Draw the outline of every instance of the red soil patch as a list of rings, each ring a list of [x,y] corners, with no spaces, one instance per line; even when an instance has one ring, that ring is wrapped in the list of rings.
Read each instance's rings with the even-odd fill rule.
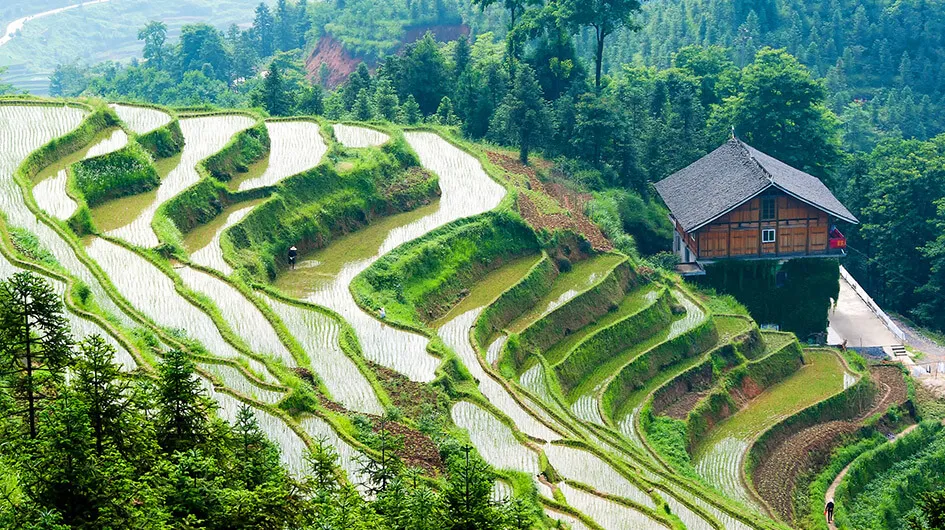
[[[319,72],[322,64],[326,64],[330,72],[325,88],[333,89],[345,82],[363,60],[356,57],[344,48],[343,44],[329,35],[324,35],[320,40],[317,46],[308,58],[305,64],[309,79],[314,82],[322,82],[319,78]]]
[[[793,520],[793,495],[797,478],[805,474],[819,471],[827,462],[832,451],[842,436],[856,431],[865,419],[878,412],[884,412],[891,406],[904,404],[908,398],[906,383],[898,366],[881,366],[870,368],[870,376],[880,389],[871,405],[854,419],[847,421],[830,421],[803,428],[777,444],[762,460],[752,474],[755,487],[764,500],[788,523]]]
[[[544,214],[524,193],[518,196],[516,208],[530,226],[536,230],[544,229],[549,231],[569,230],[579,234],[589,241],[593,249],[600,252],[612,250],[613,246],[597,226],[584,213],[586,204],[592,197],[588,194],[577,193],[559,184],[546,184],[540,181],[534,167],[522,165],[520,161],[498,152],[488,151],[487,154],[491,162],[508,173],[527,177],[527,189],[544,194],[556,201],[567,213]],[[548,162],[537,162],[541,165],[549,166]]]
[[[680,420],[685,420],[688,415],[695,407],[709,392],[704,391],[702,392],[689,392],[685,394],[663,410],[659,414]]]

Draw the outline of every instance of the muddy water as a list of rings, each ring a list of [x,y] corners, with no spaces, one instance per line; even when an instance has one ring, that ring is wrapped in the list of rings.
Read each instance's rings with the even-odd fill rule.
[[[359,412],[378,415],[384,414],[384,410],[371,385],[355,364],[342,350],[339,343],[341,327],[335,319],[314,310],[289,304],[263,295],[264,300],[283,322],[289,331],[309,356],[309,367],[316,373],[327,389],[333,399],[348,409]]]
[[[397,247],[451,221],[491,210],[497,206],[507,192],[490,178],[476,159],[435,134],[423,132],[406,133],[407,140],[419,156],[423,166],[438,175],[442,194],[439,202],[410,214],[389,219],[334,243],[320,253],[304,259],[295,270],[286,272],[277,284],[284,291],[336,311],[354,327],[366,358],[395,370],[416,381],[428,382],[434,379],[439,360],[426,351],[427,338],[390,327],[361,310],[355,302],[348,288],[352,279],[383,255]],[[362,235],[367,240],[357,243]],[[384,224],[384,232],[377,229]],[[348,247],[344,242],[355,243]]]
[[[255,353],[276,358],[290,368],[296,367],[296,362],[291,353],[279,337],[272,325],[258,308],[238,290],[228,283],[210,274],[187,267],[177,269],[178,274],[188,288],[211,299],[233,331]]]
[[[159,242],[151,227],[151,222],[159,206],[200,180],[200,176],[196,169],[198,162],[223,148],[234,134],[253,125],[254,121],[246,116],[214,116],[181,120],[180,124],[186,143],[176,165],[166,173],[160,172],[169,168],[159,166],[159,172],[164,178],[156,191],[138,196],[136,201],[116,201],[102,208],[108,208],[107,213],[103,211],[101,216],[109,219],[102,225],[119,226],[107,232],[112,236],[121,238],[133,244],[148,248],[157,246]]]
[[[127,144],[128,137],[120,128],[101,133],[88,147],[62,159],[40,172],[34,179],[36,183],[33,189],[33,195],[39,207],[54,217],[63,220],[67,219],[77,210],[77,203],[67,194],[67,184],[68,176],[66,168],[79,161],[109,153],[122,148]]]
[[[162,111],[152,108],[113,104],[111,106],[115,111],[123,122],[136,134],[143,135],[167,124],[172,120],[171,116]]]
[[[56,137],[62,136],[78,126],[85,114],[79,109],[59,107],[19,106],[0,106],[0,208],[5,214],[10,225],[25,228],[36,235],[44,248],[50,251],[60,264],[76,278],[88,285],[97,304],[106,312],[112,315],[125,325],[133,326],[133,321],[121,312],[88,268],[80,261],[71,247],[51,228],[38,220],[26,206],[20,189],[13,179],[14,172],[30,153]]]
[[[225,340],[209,316],[186,300],[177,292],[173,281],[155,266],[137,254],[123,247],[100,238],[90,238],[86,250],[104,271],[121,295],[139,311],[153,320],[160,326],[176,330],[200,342],[212,356],[234,359],[242,355]]]
[[[223,231],[236,224],[252,211],[263,199],[255,201],[251,201],[232,205],[208,223],[199,226],[185,235],[184,246],[191,254],[190,259],[195,263],[215,269],[228,275],[234,271],[224,259],[220,241]]]
[[[268,159],[255,164],[248,173],[232,180],[229,184],[231,189],[242,191],[276,184],[283,179],[317,166],[327,151],[327,146],[322,138],[318,124],[306,121],[286,121],[282,122],[267,122],[266,126],[271,140],[271,148]]]
[[[345,147],[354,148],[363,148],[379,146],[387,142],[390,138],[388,135],[376,130],[370,128],[339,124],[335,124],[333,127],[335,137],[339,143]]]

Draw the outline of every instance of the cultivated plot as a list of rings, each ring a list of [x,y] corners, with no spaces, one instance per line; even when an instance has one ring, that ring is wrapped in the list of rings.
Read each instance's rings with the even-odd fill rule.
[[[141,135],[148,133],[171,122],[172,118],[165,112],[154,108],[114,104],[109,106],[111,106],[115,111],[123,122],[135,133]]]

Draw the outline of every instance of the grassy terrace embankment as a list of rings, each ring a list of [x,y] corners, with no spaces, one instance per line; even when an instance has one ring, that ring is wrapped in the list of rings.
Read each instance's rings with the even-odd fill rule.
[[[438,179],[419,169],[406,140],[396,151],[400,132],[389,128],[390,141],[380,147],[353,151],[330,144],[327,162],[254,192],[270,195],[220,236],[220,244],[239,273],[230,276],[190,261],[177,236],[159,228],[164,219],[187,231],[214,217],[229,204],[220,199],[239,193],[239,186],[225,186],[205,167],[208,159],[228,171],[253,165],[219,157],[238,155],[262,122],[235,131],[237,136],[199,165],[197,182],[161,204],[155,219],[164,251],[173,250],[184,267],[175,271],[165,253],[144,250],[110,235],[88,248],[102,266],[93,262],[71,234],[67,239],[149,340],[189,350],[200,362],[203,375],[213,381],[223,417],[232,418],[241,401],[256,407],[261,426],[283,448],[283,462],[298,472],[301,452],[317,436],[326,435],[338,449],[349,480],[359,477],[354,457],[360,452],[374,452],[317,368],[308,382],[294,368],[314,363],[313,352],[332,347],[365,377],[367,391],[376,401],[353,394],[342,399],[374,411],[396,402],[408,414],[399,421],[414,443],[420,414],[429,410],[411,401],[415,396],[441,411],[445,399],[481,454],[500,467],[501,480],[529,500],[578,518],[590,528],[630,522],[674,528],[775,528],[772,522],[733,510],[728,502],[694,481],[676,478],[663,463],[638,449],[621,447],[621,434],[607,426],[586,424],[569,411],[561,387],[577,390],[593,378],[617,375],[585,368],[612,360],[660,331],[666,337],[643,354],[613,365],[634,366],[633,395],[663,381],[662,367],[683,371],[708,348],[699,330],[712,330],[711,343],[730,339],[724,331],[715,337],[715,317],[705,318],[705,308],[679,307],[689,294],[660,275],[640,278],[633,263],[617,253],[582,259],[588,253],[574,236],[538,233],[512,210],[515,200],[482,200],[495,210],[428,228],[413,228],[392,248],[387,243],[350,287],[361,307],[372,312],[383,305],[389,323],[424,334],[424,344],[441,362],[436,386],[414,383],[362,358],[366,340],[388,335],[365,335],[364,322],[347,313],[353,328],[334,313],[253,288],[247,281],[265,281],[278,270],[286,246],[295,244],[303,250],[328,245],[338,237],[402,209],[410,209],[436,195]],[[485,348],[513,327],[522,331],[510,340],[530,345],[519,371],[547,352],[561,352],[553,366],[545,365],[553,403],[546,403],[511,380],[504,380],[485,358]],[[199,323],[194,337],[184,337],[166,317],[177,313]],[[134,291],[145,284],[162,298],[149,309]],[[241,224],[249,244],[236,254],[231,236]],[[497,174],[482,150],[465,145],[484,168]],[[252,225],[245,222],[262,210],[272,215]],[[467,440],[465,432],[452,430],[452,439]],[[288,226],[287,234],[271,234],[276,226]],[[145,366],[154,362],[153,353],[141,360]],[[424,166],[436,155],[424,152]],[[515,191],[517,184],[495,177]],[[555,440],[542,447],[534,440]],[[502,461],[500,453],[519,456]],[[445,186],[456,186],[455,174]],[[325,320],[309,321],[309,313]]]

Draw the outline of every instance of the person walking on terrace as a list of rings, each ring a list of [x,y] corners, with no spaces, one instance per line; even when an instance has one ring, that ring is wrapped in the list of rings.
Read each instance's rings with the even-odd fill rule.
[[[832,523],[834,511],[834,502],[832,498],[827,501],[825,508],[825,516],[826,514],[828,524]]]
[[[288,259],[291,269],[295,268],[298,252],[297,248],[293,244],[288,251]]]

